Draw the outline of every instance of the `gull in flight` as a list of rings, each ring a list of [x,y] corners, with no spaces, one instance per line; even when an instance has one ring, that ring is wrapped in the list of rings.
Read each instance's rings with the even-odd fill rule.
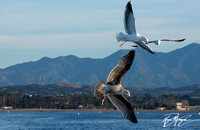
[[[133,47],[137,47],[139,46],[149,52],[156,55],[148,45],[150,43],[155,43],[156,45],[160,45],[160,42],[163,41],[180,42],[184,41],[185,39],[176,40],[164,39],[160,40],[148,41],[149,40],[145,37],[141,35],[136,32],[135,21],[135,20],[131,4],[131,2],[129,1],[126,6],[124,17],[124,24],[125,32],[128,34],[121,33],[123,32],[119,32],[116,34],[116,38],[118,42],[123,41],[124,41],[121,45],[120,43],[120,48],[124,43],[129,42],[133,42],[137,44],[138,45],[131,46]]]
[[[128,54],[124,56],[120,59],[118,64],[112,70],[109,75],[107,79],[107,84],[106,84],[102,81],[101,80],[95,88],[94,93],[96,97],[97,98],[102,100],[102,106],[106,97],[108,97],[108,98],[117,109],[129,120],[133,123],[138,123],[133,108],[131,104],[123,95],[125,95],[131,97],[130,92],[122,87],[121,82],[121,80],[126,72],[130,69],[131,66],[135,56],[135,51],[133,50],[128,53]]]

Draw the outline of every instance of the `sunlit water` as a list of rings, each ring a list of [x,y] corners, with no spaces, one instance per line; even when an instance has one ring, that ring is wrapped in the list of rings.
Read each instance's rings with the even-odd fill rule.
[[[160,113],[162,112],[144,112],[136,113],[137,118],[139,123],[138,124],[134,124],[130,122],[125,118],[118,112],[62,112],[8,112],[0,112],[0,129],[10,129],[14,130],[21,129],[59,129],[80,130],[78,129],[85,130],[90,129],[101,130],[101,129],[105,130],[110,129],[117,130],[122,129],[126,130],[135,129],[147,129],[154,130],[165,129],[163,130],[172,129],[186,129],[184,130],[192,129],[196,129],[194,130],[200,129],[200,116],[196,113],[179,113],[181,118],[181,116],[189,115],[193,115],[189,118],[193,121],[186,124],[180,127],[176,126],[174,126],[174,123],[164,128],[163,125],[163,121],[167,113],[166,112]]]

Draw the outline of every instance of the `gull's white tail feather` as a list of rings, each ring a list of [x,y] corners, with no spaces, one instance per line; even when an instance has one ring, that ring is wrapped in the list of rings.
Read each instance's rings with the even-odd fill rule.
[[[100,81],[97,86],[96,86],[94,90],[94,94],[96,97],[97,98],[103,100],[104,99],[104,95],[100,92],[100,88],[101,90],[103,86],[104,88],[105,84],[103,81]]]

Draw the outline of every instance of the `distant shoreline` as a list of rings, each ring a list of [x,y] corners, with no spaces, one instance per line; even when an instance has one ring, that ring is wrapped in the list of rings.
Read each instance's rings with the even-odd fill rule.
[[[12,112],[118,112],[118,110],[112,109],[18,109],[6,110],[2,110],[1,108],[0,112],[9,112],[7,111]],[[135,112],[196,112],[194,111],[188,111],[172,110],[160,110],[145,109],[141,110],[135,110]]]

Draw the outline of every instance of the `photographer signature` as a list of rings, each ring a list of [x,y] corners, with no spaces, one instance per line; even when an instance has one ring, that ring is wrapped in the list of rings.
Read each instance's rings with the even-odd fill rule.
[[[197,120],[188,119],[193,115],[188,115],[180,117],[180,114],[178,113],[169,113],[171,114],[166,114],[164,119],[163,122],[163,124],[164,122],[163,127],[171,126],[170,125],[174,124],[174,126],[176,126],[180,127],[190,122],[196,121],[200,121],[200,119],[195,119]]]

